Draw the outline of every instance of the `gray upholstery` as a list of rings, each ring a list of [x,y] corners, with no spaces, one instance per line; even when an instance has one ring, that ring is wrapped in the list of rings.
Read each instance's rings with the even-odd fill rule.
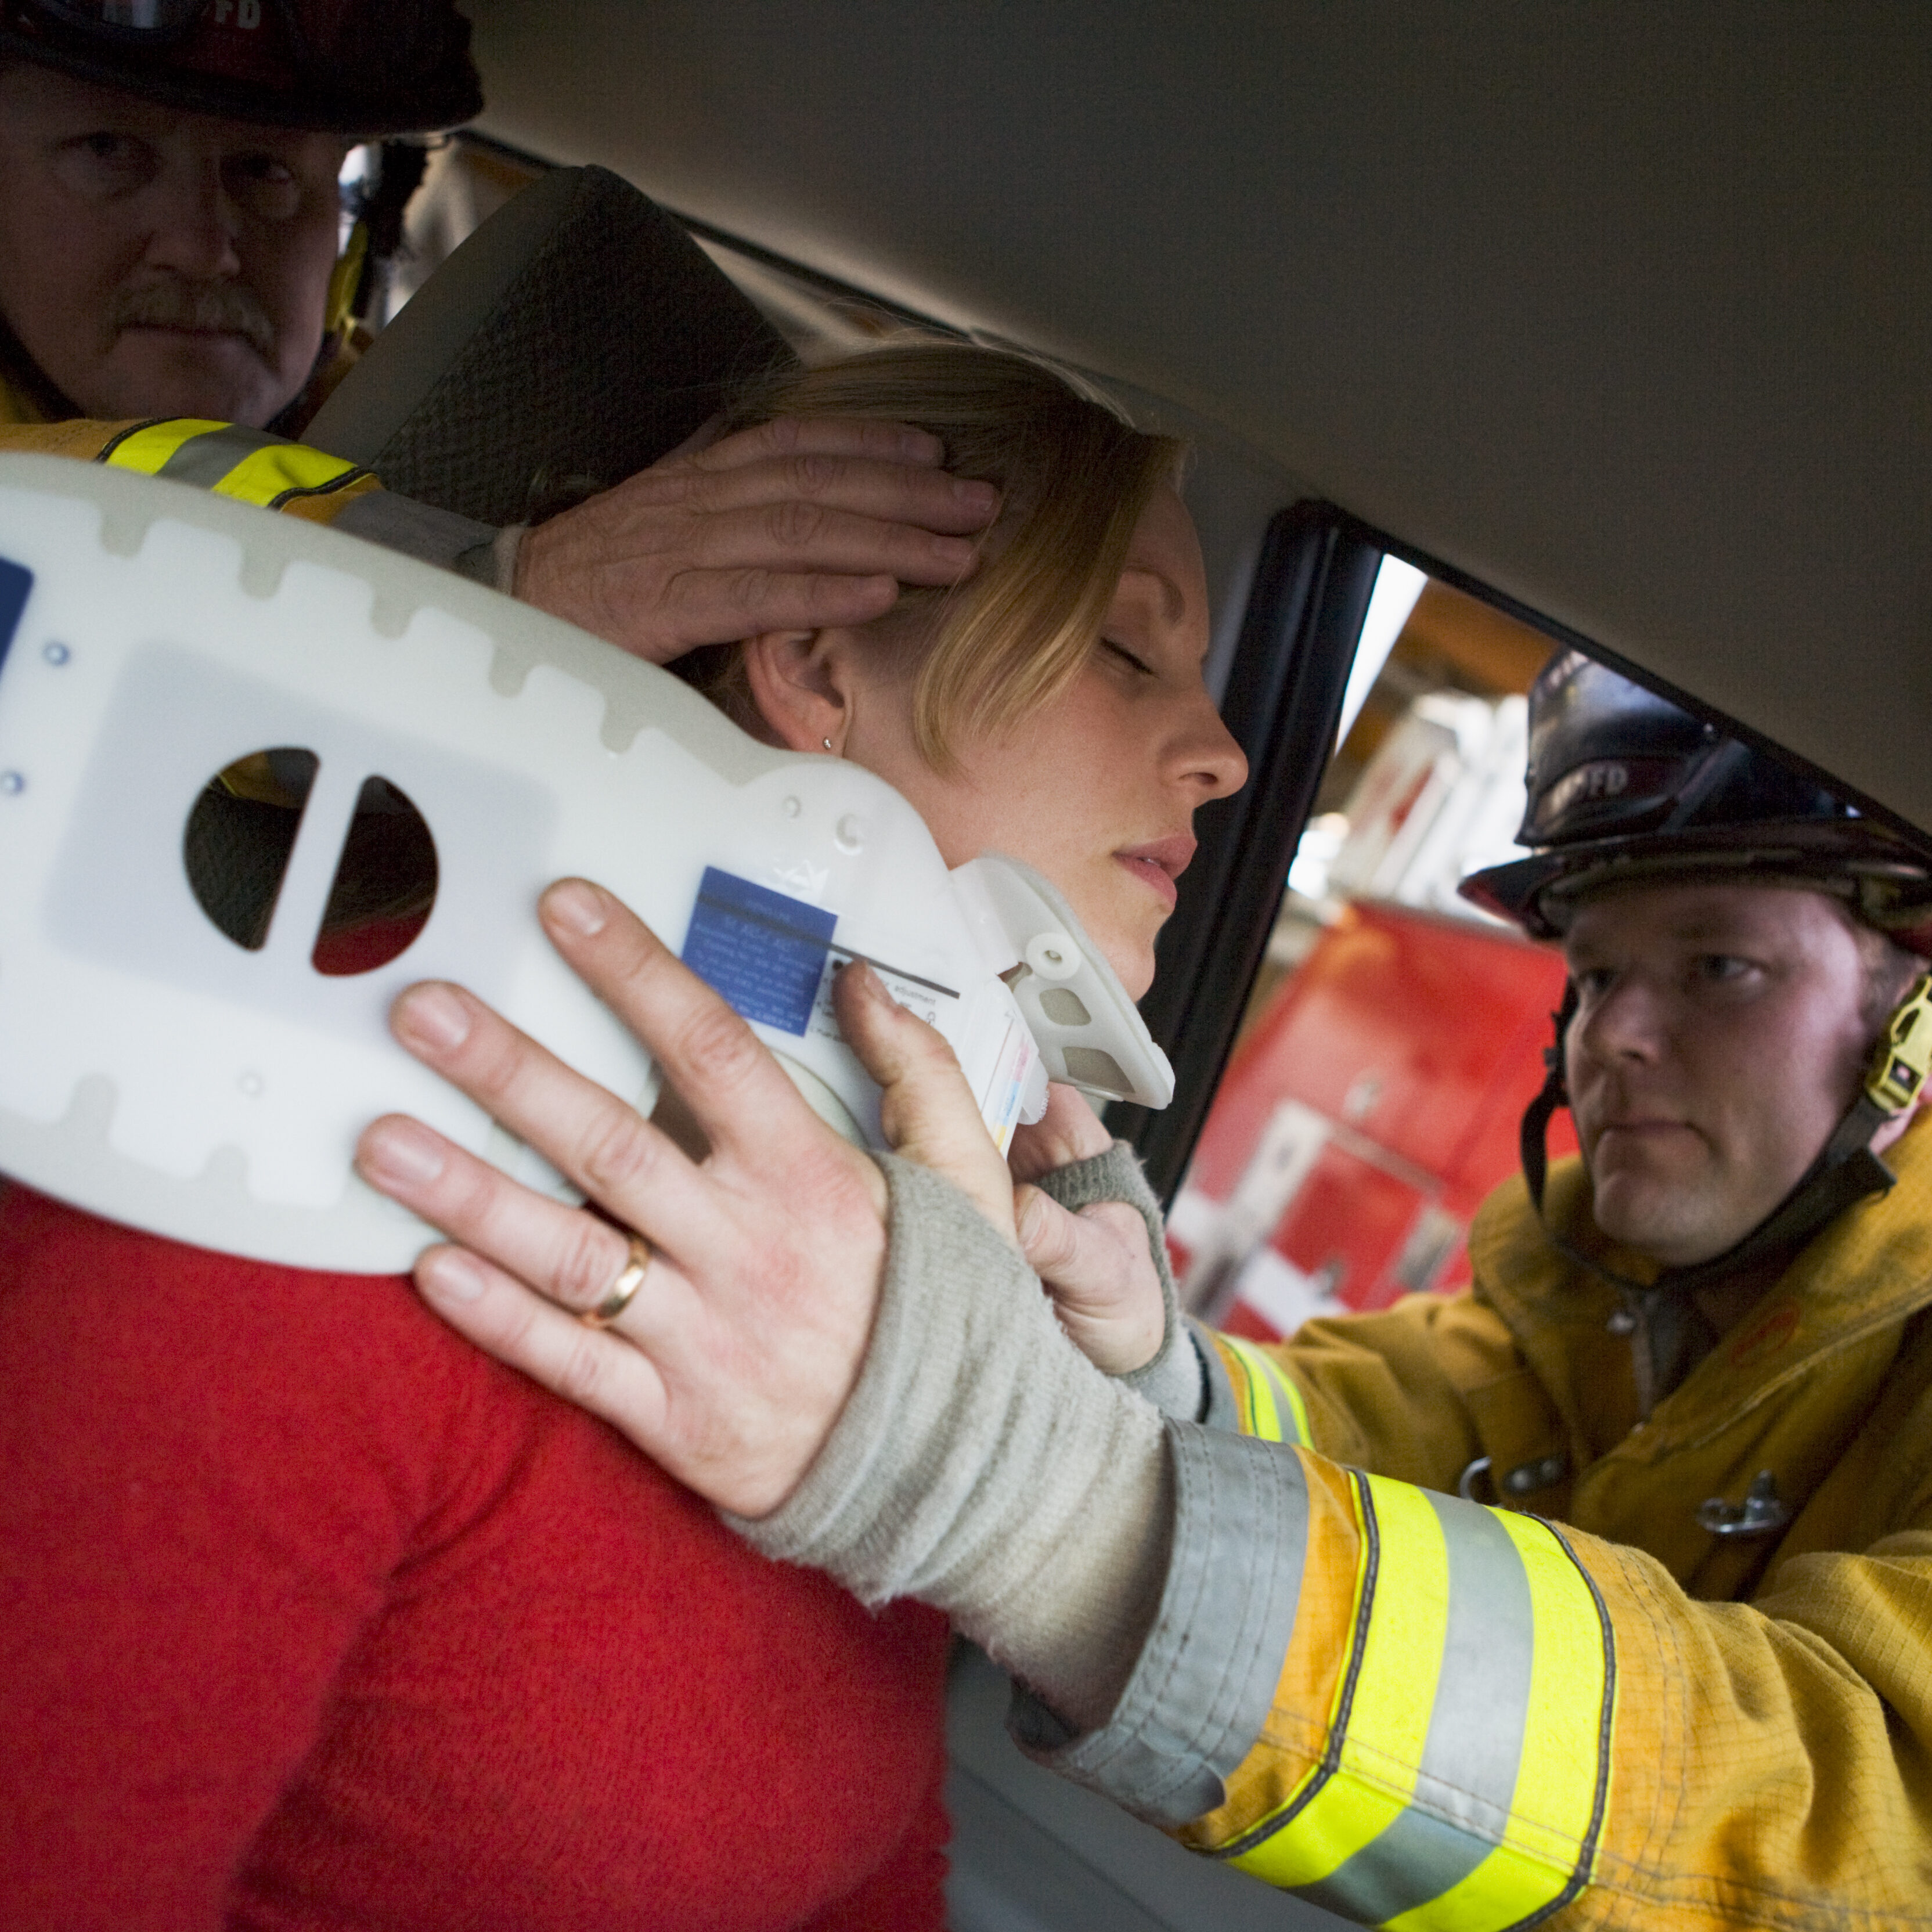
[[[497,526],[526,520],[535,502],[562,489],[613,484],[674,447],[714,412],[729,380],[793,358],[784,342],[676,221],[614,173],[590,167],[553,171],[526,188],[476,230],[416,294],[316,415],[304,440],[374,470],[392,491]]]

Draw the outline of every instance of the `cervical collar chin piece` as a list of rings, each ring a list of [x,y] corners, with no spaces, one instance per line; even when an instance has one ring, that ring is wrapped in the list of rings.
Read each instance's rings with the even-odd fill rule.
[[[1047,1075],[1160,1106],[1172,1076],[1112,972],[1048,881],[992,856],[950,874],[922,821],[896,791],[854,764],[760,746],[672,676],[493,592],[322,528],[178,485],[48,458],[0,457],[0,1172],[119,1221],[220,1251],[298,1265],[375,1274],[406,1268],[431,1233],[352,1174],[354,1140],[376,1114],[403,1111],[559,1198],[577,1198],[548,1166],[393,1044],[386,1018],[398,992],[427,977],[463,982],[573,1067],[647,1111],[656,1088],[649,1058],[561,963],[532,916],[536,896],[559,875],[589,876],[615,892],[750,1021],[817,1110],[853,1138],[879,1144],[878,1094],[837,1032],[829,994],[836,966],[860,956],[954,1047],[998,1144],[1043,1108]]]

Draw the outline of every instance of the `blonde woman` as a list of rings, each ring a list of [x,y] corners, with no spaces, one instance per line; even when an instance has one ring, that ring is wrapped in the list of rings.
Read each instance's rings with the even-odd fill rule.
[[[0,1388],[10,1725],[0,1885],[22,1923],[456,1926],[936,1927],[940,1924],[943,1621],[908,1604],[875,1616],[821,1575],[766,1561],[693,1494],[751,1436],[683,1409],[626,1333],[640,1324],[722,1372],[745,1361],[706,1298],[724,1286],[792,1312],[761,1402],[793,1439],[720,1499],[754,1515],[781,1502],[825,1422],[785,1395],[844,1380],[884,1262],[886,1171],[821,1129],[761,1048],[604,894],[571,882],[546,897],[546,928],[619,1011],[674,975],[685,1021],[654,1042],[712,1144],[701,1162],[529,1047],[460,988],[421,986],[398,1004],[398,1036],[544,1141],[609,1216],[648,1234],[657,1256],[620,1330],[596,1334],[524,1288],[586,1306],[624,1271],[630,1249],[608,1218],[542,1203],[406,1120],[382,1122],[364,1140],[364,1173],[514,1271],[443,1248],[418,1270],[426,1292],[478,1330],[506,1308],[570,1394],[642,1393],[682,1446],[654,1467],[590,1416],[468,1348],[399,1282],[308,1274],[184,1249],[13,1190],[0,1208]],[[695,674],[742,722],[773,742],[854,758],[896,784],[925,814],[949,861],[1006,850],[1055,880],[1130,990],[1144,990],[1198,805],[1239,784],[1244,769],[1201,682],[1208,633],[1199,552],[1172,484],[1176,452],[1036,364],[988,350],[907,345],[773,385],[744,404],[740,424],[794,412],[913,422],[941,438],[954,472],[995,484],[1004,506],[974,576],[956,592],[914,592],[876,624],[751,638]],[[887,1122],[903,1134],[944,1064],[906,1016],[861,981],[841,988],[849,1029],[888,1080]],[[711,1104],[721,1080],[760,1123],[748,1142]],[[1070,1144],[1098,1132],[1062,1100],[1045,1128]]]

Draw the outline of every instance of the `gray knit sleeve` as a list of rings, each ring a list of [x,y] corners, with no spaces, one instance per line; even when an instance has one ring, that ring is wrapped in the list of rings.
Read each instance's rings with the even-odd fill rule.
[[[763,1520],[724,1519],[768,1556],[824,1568],[869,1603],[911,1594],[940,1607],[1019,1680],[1012,1721],[1018,1742],[1048,1766],[1158,1822],[1173,1825],[1214,1808],[1266,1718],[1294,1613],[1306,1533],[1306,1493],[1298,1457],[1279,1444],[1168,1421],[1068,1343],[1018,1252],[946,1182],[923,1168],[884,1157],[891,1205],[886,1280],[866,1363],[832,1433],[794,1495]]]
[[[1160,1282],[1164,1307],[1163,1336],[1160,1349],[1149,1363],[1119,1378],[1166,1414],[1179,1420],[1200,1420],[1206,1391],[1204,1367],[1180,1308],[1166,1252],[1164,1218],[1136,1156],[1129,1143],[1116,1140],[1106,1153],[1052,1171],[1036,1183],[1042,1192],[1071,1213],[1102,1202],[1124,1202],[1138,1211],[1147,1226],[1150,1252]]]
[[[776,1512],[754,1520],[725,1513],[726,1522],[769,1556],[828,1570],[868,1604],[918,1593],[981,1468],[1017,1448],[1001,1427],[1040,1339],[1027,1336],[1046,1310],[1038,1282],[1016,1248],[988,1224],[965,1196],[924,1168],[882,1156],[890,1198],[886,1274],[866,1357],[846,1407],[803,1481]]]
[[[753,1521],[727,1514],[726,1522],[770,1556],[826,1570],[868,1604],[913,1595],[937,1606],[1078,1730],[1102,1723],[1118,1700],[1153,1617],[1166,1568],[1174,1486],[1159,1417],[1146,1402],[1098,1370],[1067,1341],[1024,1258],[956,1190],[927,1169],[883,1156],[891,1202],[886,1278],[865,1364],[831,1435],[797,1489],[775,1513]]]

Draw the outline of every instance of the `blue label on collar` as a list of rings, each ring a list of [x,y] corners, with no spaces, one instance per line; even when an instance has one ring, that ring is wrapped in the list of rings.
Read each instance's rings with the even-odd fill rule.
[[[714,868],[705,869],[685,944],[683,962],[724,998],[742,1016],[799,1037],[806,1032],[837,921],[837,915]]]
[[[34,580],[32,571],[4,557],[0,557],[0,670],[3,668]]]

